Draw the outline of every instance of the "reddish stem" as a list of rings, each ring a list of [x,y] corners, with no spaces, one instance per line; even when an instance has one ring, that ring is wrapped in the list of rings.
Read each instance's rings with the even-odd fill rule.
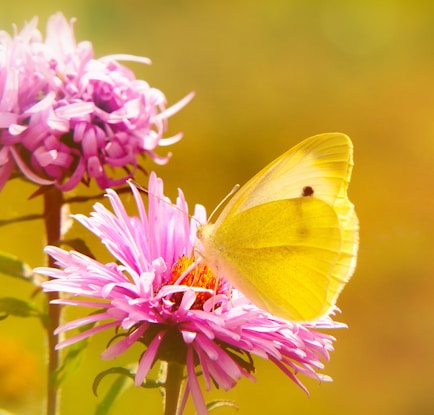
[[[48,302],[48,321],[47,325],[48,337],[48,380],[47,403],[47,415],[56,415],[58,407],[58,394],[59,390],[56,380],[56,371],[59,366],[59,353],[55,348],[59,340],[59,336],[54,334],[54,330],[59,326],[60,320],[61,308],[57,305],[51,304],[51,301],[58,298],[58,292],[47,292]],[[63,202],[63,193],[58,189],[54,187],[44,193],[44,210],[43,214],[47,241],[47,245],[58,245],[61,237],[61,210]],[[53,259],[48,256],[48,266],[55,267]]]

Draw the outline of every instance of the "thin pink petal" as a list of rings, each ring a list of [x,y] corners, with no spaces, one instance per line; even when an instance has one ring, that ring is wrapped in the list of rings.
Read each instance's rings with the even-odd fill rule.
[[[145,352],[140,360],[139,364],[135,378],[135,382],[136,386],[140,386],[143,381],[146,377],[153,364],[160,345],[166,333],[165,331],[161,331],[153,340]]]
[[[199,415],[208,415],[208,412],[204,398],[200,389],[199,383],[196,375],[194,362],[193,355],[193,350],[190,346],[187,350],[186,362],[188,379],[188,384],[194,403]]]

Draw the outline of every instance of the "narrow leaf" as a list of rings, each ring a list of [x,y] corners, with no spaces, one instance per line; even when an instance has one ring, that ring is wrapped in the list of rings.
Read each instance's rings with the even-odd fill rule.
[[[43,317],[42,313],[38,309],[33,303],[11,297],[4,297],[0,299],[0,313],[4,313],[7,315],[12,315],[20,317]]]
[[[136,365],[133,366],[135,367],[130,369],[123,367],[115,367],[105,370],[101,372],[95,377],[92,388],[94,395],[97,396],[98,394],[98,389],[101,382],[106,376],[113,374],[120,375],[123,377],[131,379],[134,383],[135,377]],[[163,384],[158,381],[150,379],[145,379],[140,387],[152,389],[161,387]]]
[[[86,338],[69,346],[67,354],[65,356],[61,365],[54,374],[54,381],[56,385],[60,385],[66,378],[78,368],[82,360],[83,353],[89,343],[89,339]],[[79,332],[83,332],[95,326],[95,323],[91,323],[86,325],[79,328]],[[91,314],[97,314],[100,311],[97,311]]]
[[[75,343],[69,347],[66,355],[63,360],[62,365],[58,368],[54,374],[55,379],[54,380],[55,384],[58,385],[62,384],[65,379],[74,372],[79,367],[82,360],[83,352],[85,350],[89,343],[87,339],[82,340],[82,341]]]
[[[234,410],[238,411],[239,409],[238,405],[235,402],[227,400],[217,400],[207,403],[207,407],[210,412],[216,409],[223,407],[229,407],[234,408]]]
[[[127,378],[134,380],[134,374],[129,370],[125,368],[121,367],[115,367],[108,369],[101,372],[95,377],[92,387],[93,392],[96,397],[98,394],[98,389],[101,382],[105,377],[111,374],[115,374],[122,375],[122,377]]]
[[[16,257],[8,253],[0,252],[0,273],[9,276],[22,279],[31,282],[34,276],[31,267]]]
[[[95,415],[107,415],[109,414],[113,404],[121,393],[126,389],[126,385],[128,378],[121,376],[114,381],[106,394],[102,400],[98,405],[95,412]]]
[[[90,257],[91,258],[95,258],[92,253],[90,249],[84,240],[80,238],[75,238],[73,239],[64,239],[60,241],[61,244],[66,245],[74,250]]]

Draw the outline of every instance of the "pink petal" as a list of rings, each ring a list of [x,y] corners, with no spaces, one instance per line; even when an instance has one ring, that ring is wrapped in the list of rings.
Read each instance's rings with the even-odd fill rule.
[[[187,350],[187,357],[186,361],[187,371],[187,376],[188,374],[187,380],[188,384],[194,403],[199,415],[208,415],[208,411],[202,394],[200,388],[196,374],[194,363],[193,354],[193,350],[190,346]]]
[[[152,341],[145,352],[140,360],[139,364],[135,378],[135,382],[136,386],[140,386],[143,381],[146,377],[155,360],[156,355],[159,347],[167,331],[161,331]]]

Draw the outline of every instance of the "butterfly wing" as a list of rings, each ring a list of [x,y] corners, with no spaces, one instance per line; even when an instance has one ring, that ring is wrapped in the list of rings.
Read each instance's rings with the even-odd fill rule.
[[[349,202],[346,195],[353,165],[352,152],[353,146],[348,136],[340,133],[328,133],[314,136],[303,141],[283,154],[259,172],[236,192],[223,211],[216,222],[217,227],[228,215],[233,215],[251,207],[271,201],[302,197],[304,188],[312,187],[314,196],[323,200],[331,206],[337,204],[343,215],[347,213]]]
[[[332,271],[339,258],[341,246],[341,235],[339,229],[337,216],[331,207],[321,200],[313,198],[297,198],[270,202],[250,208],[228,218],[217,228],[212,230],[211,236],[203,241],[207,263],[224,275],[254,303],[276,315],[295,321],[304,321],[313,319],[322,313],[327,299],[327,291]]]
[[[259,305],[265,306],[271,302],[280,305],[284,316],[304,320],[314,318],[326,313],[335,302],[342,289],[354,271],[358,246],[358,221],[352,203],[348,200],[347,192],[353,164],[351,140],[345,134],[331,133],[318,135],[305,140],[282,155],[258,173],[238,191],[224,209],[214,225],[202,230],[199,236],[204,246],[205,259],[225,271],[225,275],[246,295]],[[291,222],[301,220],[298,216],[291,217],[278,211],[283,206],[278,204],[266,209],[263,205],[276,201],[298,200],[297,204],[311,206],[310,200],[315,200],[317,212],[300,216],[310,230],[309,235],[315,235],[315,229],[322,215],[330,228],[334,227],[339,236],[333,239],[333,243],[315,236],[297,239],[300,233],[294,233],[294,238],[285,244],[288,255],[284,258],[274,250],[258,251],[251,257],[239,250],[252,239],[261,240],[259,235],[253,236],[251,232],[259,227],[255,223],[265,224],[272,219],[265,214],[271,214],[281,218],[273,231],[287,236],[287,228]],[[317,261],[316,255],[323,258],[317,248],[311,247],[319,242],[333,253],[326,261]],[[237,221],[244,217],[242,213],[250,210],[250,227],[242,231]],[[270,288],[278,280],[279,291],[291,296],[291,304]],[[262,279],[257,277],[255,270],[260,261],[262,265]],[[233,231],[240,233],[237,245],[228,241],[234,240]],[[275,253],[280,260],[277,270],[272,264]],[[302,287],[291,291],[285,290],[285,284]],[[279,315],[283,314],[274,306],[267,309]],[[299,247],[298,251],[290,250],[294,243]],[[287,212],[297,215],[297,211],[290,208]],[[308,270],[315,263],[316,273]],[[334,214],[335,221],[330,220],[330,211]],[[275,273],[264,273],[265,269],[271,269]],[[269,299],[270,293],[279,297]],[[307,306],[310,302],[316,305]],[[249,270],[249,262],[253,269]],[[334,245],[339,240],[339,246]],[[309,299],[308,291],[312,293]]]
[[[324,307],[322,314],[325,314],[335,303],[340,293],[353,274],[356,266],[357,255],[359,239],[358,235],[359,227],[358,219],[355,213],[354,207],[349,203],[348,208],[344,210],[345,215],[342,214],[338,215],[340,221],[341,241],[341,246],[340,255],[331,275],[330,284],[327,291],[327,301]]]

